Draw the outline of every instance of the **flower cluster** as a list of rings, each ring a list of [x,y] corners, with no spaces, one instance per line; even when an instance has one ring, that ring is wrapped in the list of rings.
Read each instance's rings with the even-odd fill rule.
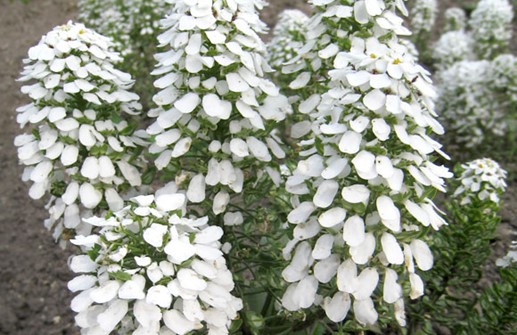
[[[440,36],[439,40],[435,43],[432,54],[433,59],[437,62],[437,67],[441,70],[446,69],[457,62],[473,59],[474,51],[471,35],[463,30],[451,30]]]
[[[419,34],[423,32],[429,32],[433,29],[436,19],[436,15],[438,11],[438,0],[416,0],[413,5],[411,9],[411,28],[415,33]]]
[[[463,9],[456,7],[451,7],[446,9],[444,13],[444,18],[445,22],[444,31],[448,32],[449,31],[455,31],[464,30],[467,24],[467,20],[465,12]]]
[[[72,309],[78,313],[75,319],[84,334],[111,334],[114,330],[119,334],[186,334],[194,330],[206,328],[209,335],[228,334],[228,328],[242,306],[241,300],[231,295],[234,285],[231,272],[227,268],[220,241],[223,231],[220,227],[209,225],[208,217],[187,217],[183,216],[186,197],[184,192],[179,192],[175,184],[171,184],[151,195],[134,197],[128,206],[106,218],[92,217],[86,221],[100,229],[97,234],[76,237],[71,242],[83,248],[84,254],[71,257],[70,268],[78,275],[67,284],[72,292],[80,292],[72,301]]]
[[[437,108],[451,135],[446,138],[450,145],[463,145],[470,149],[487,142],[487,138],[497,138],[503,136],[507,130],[507,123],[503,121],[506,116],[507,105],[508,101],[497,96],[498,92],[494,88],[493,82],[494,74],[491,62],[485,60],[481,61],[459,61],[438,74],[440,98],[437,103]]]
[[[305,43],[305,33],[306,26],[309,20],[308,16],[300,10],[289,9],[282,12],[278,17],[278,21],[273,31],[272,39],[270,41],[267,45],[269,53],[269,63],[276,71],[275,75],[279,81],[284,80],[290,82],[295,78],[290,78],[286,75],[285,79],[281,74],[283,65],[295,57],[298,53]]]
[[[79,0],[79,20],[89,27],[100,33],[113,39],[115,43],[116,48],[124,57],[135,52],[140,52],[134,43],[143,41],[141,36],[149,35],[151,38],[155,38],[159,30],[159,20],[165,16],[169,7],[163,1],[155,0],[148,1],[138,0],[127,0],[123,1],[111,0]],[[134,38],[137,36],[141,38]]]
[[[398,36],[410,34],[392,8],[381,1],[356,1],[353,6],[342,5],[341,1],[313,0],[317,12],[308,25],[307,42],[300,55],[314,71],[312,77],[322,80],[317,85],[329,87],[324,94],[310,94],[302,92],[315,92],[310,73],[303,72],[290,84],[309,97],[299,104],[298,111],[309,116],[311,121],[302,121],[293,126],[292,135],[302,138],[299,162],[286,183],[294,209],[288,214],[288,221],[295,226],[292,239],[285,248],[286,257],[292,256],[290,265],[283,272],[284,279],[291,284],[283,296],[283,307],[292,311],[321,304],[330,320],[341,322],[352,306],[357,321],[363,325],[376,323],[378,315],[373,299],[379,283],[383,283],[383,300],[392,306],[397,321],[405,326],[404,302],[402,284],[409,282],[411,299],[415,299],[423,294],[423,282],[417,272],[414,263],[424,272],[433,266],[432,252],[421,238],[424,227],[438,228],[445,223],[428,195],[431,189],[444,190],[444,179],[451,176],[447,168],[433,164],[431,156],[436,153],[446,156],[440,149],[441,145],[430,137],[429,133],[443,134],[443,128],[435,119],[433,108],[434,90],[428,72],[418,65]],[[395,2],[399,11],[406,12],[402,2]]]
[[[476,8],[472,13],[469,22],[469,24],[475,44],[476,50],[481,58],[492,58],[507,49],[512,35],[512,30],[511,25],[513,18],[513,8],[508,0],[480,0]]]
[[[22,87],[22,92],[29,96],[33,102],[17,109],[17,121],[23,127],[30,124],[32,132],[17,136],[14,143],[18,148],[18,158],[25,167],[22,180],[34,182],[29,191],[30,198],[39,199],[48,194],[53,195],[48,205],[50,217],[46,222],[48,229],[54,228],[54,238],[59,238],[65,229],[87,234],[91,227],[80,220],[91,210],[97,212],[104,209],[118,210],[123,207],[122,195],[141,185],[141,176],[137,166],[143,164],[137,157],[145,143],[146,132],[134,132],[131,116],[138,113],[140,108],[137,95],[128,91],[133,83],[129,75],[116,69],[113,64],[120,60],[120,56],[110,50],[112,46],[110,40],[86,28],[81,24],[70,23],[57,27],[42,38],[38,45],[31,48],[20,80],[33,82]]]
[[[496,265],[502,267],[507,267],[513,264],[517,264],[517,241],[513,241],[510,247],[510,249],[506,255],[496,260]]]
[[[281,140],[273,129],[276,123],[283,120],[290,107],[275,85],[263,76],[269,68],[265,59],[265,46],[257,34],[264,31],[255,7],[262,4],[258,1],[244,2],[230,6],[220,1],[206,2],[175,1],[173,13],[162,22],[164,32],[159,37],[160,44],[168,49],[157,55],[158,65],[153,74],[162,76],[154,82],[159,91],[152,100],[159,106],[148,114],[157,120],[146,129],[155,140],[149,151],[159,157],[154,161],[158,169],[164,169],[176,176],[181,176],[183,182],[188,184],[187,198],[195,204],[208,200],[215,215],[224,213],[230,201],[230,193],[242,193],[244,182],[260,179],[257,169],[265,169],[278,184],[280,174],[272,168],[274,159],[283,159],[286,155],[281,145]]]
[[[483,158],[472,161],[462,165],[461,175],[458,178],[462,184],[454,191],[454,196],[460,199],[462,205],[475,203],[479,201],[483,202],[488,201],[499,205],[500,200],[500,196],[505,190],[507,186],[506,181],[507,172],[500,167],[498,163],[488,158]]]

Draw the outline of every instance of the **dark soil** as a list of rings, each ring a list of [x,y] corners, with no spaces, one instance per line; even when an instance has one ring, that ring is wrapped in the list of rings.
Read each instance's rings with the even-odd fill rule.
[[[22,59],[26,56],[28,48],[38,42],[39,38],[53,27],[75,17],[76,13],[75,0],[31,0],[27,6],[16,0],[0,0],[0,101],[2,108],[0,115],[0,289],[0,335],[39,335],[80,334],[74,325],[73,314],[68,307],[72,296],[66,288],[66,283],[72,277],[67,267],[67,262],[70,252],[64,251],[54,244],[49,232],[44,229],[42,222],[46,215],[43,202],[33,202],[27,195],[27,186],[20,181],[22,167],[17,164],[16,151],[12,143],[15,136],[20,132],[15,121],[15,108],[28,102],[19,91],[19,85],[15,80],[22,66]],[[494,242],[495,254],[500,257],[504,254],[509,243],[515,236],[517,217],[517,194],[514,181],[509,187],[503,212],[503,223],[499,230],[499,236]],[[272,4],[263,15],[268,24],[272,25],[278,13],[285,7],[308,9],[305,0],[271,0]],[[495,273],[490,265],[488,273]],[[442,6],[453,1],[442,1]],[[488,275],[487,282],[495,277]]]

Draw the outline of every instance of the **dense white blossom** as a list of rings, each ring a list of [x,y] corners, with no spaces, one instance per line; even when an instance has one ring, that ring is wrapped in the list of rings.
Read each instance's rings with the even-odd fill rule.
[[[309,20],[308,16],[300,10],[288,9],[279,14],[277,23],[276,23],[271,40],[268,42],[267,46],[269,53],[269,63],[276,71],[274,76],[279,77],[284,64],[296,56],[305,43],[305,33],[306,26]],[[295,78],[290,78],[289,82]]]
[[[227,212],[233,195],[247,192],[242,188],[245,182],[262,179],[265,170],[275,184],[279,183],[280,174],[271,162],[286,156],[277,132],[271,131],[276,123],[284,120],[290,108],[287,100],[264,74],[270,69],[265,58],[265,46],[258,34],[264,32],[265,26],[260,20],[257,11],[264,4],[260,1],[226,2],[220,1],[183,1],[169,1],[174,7],[172,13],[161,22],[163,33],[158,37],[164,52],[156,55],[158,64],[154,74],[160,77],[154,82],[158,92],[153,99],[158,107],[150,111],[149,116],[156,119],[146,131],[156,139],[149,149],[151,153],[157,155],[156,166],[185,177],[182,181],[188,185],[187,198],[193,203],[207,202],[215,215]]]
[[[448,32],[449,31],[453,31],[464,30],[467,24],[467,20],[465,12],[463,9],[456,7],[450,7],[445,10],[444,14],[444,18],[445,22],[444,31]]]
[[[106,218],[92,217],[87,221],[100,229],[99,233],[87,236],[78,236],[71,242],[85,249],[85,253],[71,258],[70,268],[78,275],[68,283],[69,290],[78,293],[71,303],[72,310],[77,313],[75,319],[83,334],[183,334],[203,328],[210,335],[228,334],[228,328],[242,306],[241,300],[230,294],[234,287],[232,275],[228,269],[221,248],[222,228],[210,225],[207,217],[195,218],[182,215],[187,197],[172,184],[152,195],[134,197],[126,207]]]
[[[460,61],[471,60],[474,58],[473,42],[470,34],[462,30],[455,30],[453,31],[449,31],[440,36],[439,40],[435,44],[432,53],[433,58],[437,61],[437,66],[441,69],[445,69]]]
[[[462,171],[460,176],[458,177],[461,184],[454,192],[454,197],[459,198],[462,205],[474,203],[478,201],[484,202],[487,201],[492,202],[498,205],[500,201],[500,196],[505,190],[507,186],[506,182],[507,172],[501,168],[499,164],[491,159],[487,158],[473,160],[472,161],[462,165]]]
[[[469,24],[475,44],[476,50],[481,58],[492,58],[507,48],[512,36],[512,30],[511,25],[513,18],[513,10],[512,6],[508,0],[480,0],[470,17]]]
[[[33,132],[20,135],[15,139],[20,162],[26,166],[22,179],[33,183],[29,191],[30,198],[39,199],[48,194],[52,195],[48,205],[50,217],[45,224],[49,229],[54,228],[54,235],[57,239],[65,229],[87,234],[91,227],[80,219],[89,216],[90,210],[96,212],[102,209],[118,210],[122,208],[124,194],[141,185],[141,177],[137,166],[142,164],[141,159],[134,157],[145,143],[146,132],[134,132],[131,116],[139,113],[138,95],[129,91],[133,82],[130,75],[116,69],[113,64],[120,60],[118,53],[113,52],[110,40],[86,28],[81,24],[70,23],[57,27],[42,38],[38,44],[30,49],[20,80],[29,83],[22,87],[22,92],[30,97],[33,102],[17,109],[17,121],[23,127],[30,126]]]
[[[307,26],[307,43],[300,52],[299,58],[315,71],[311,76],[321,80],[316,83],[303,83],[304,73],[302,69],[294,82],[300,81],[300,96],[306,96],[297,109],[310,119],[293,124],[292,133],[302,138],[299,161],[286,185],[293,207],[287,219],[294,226],[293,238],[283,251],[290,262],[282,276],[290,284],[283,297],[282,304],[290,312],[320,304],[332,321],[339,322],[346,318],[349,309],[353,309],[356,320],[363,325],[376,323],[378,317],[374,293],[379,286],[383,287],[385,303],[391,304],[400,324],[405,325],[402,280],[409,280],[410,298],[415,299],[424,294],[424,284],[416,270],[427,271],[432,267],[433,257],[428,245],[417,237],[421,228],[430,226],[436,230],[445,223],[427,193],[432,188],[444,191],[444,178],[452,177],[447,168],[432,163],[432,155],[438,153],[446,157],[441,150],[441,145],[430,137],[430,133],[443,134],[443,129],[435,118],[433,99],[435,92],[427,71],[419,65],[398,36],[410,34],[392,7],[375,0],[355,1],[352,7],[338,1],[313,0],[317,11]],[[401,0],[394,3],[402,13],[407,12]],[[370,24],[371,29],[355,29],[350,21],[363,28]],[[325,94],[311,93],[325,88]],[[349,48],[343,48],[347,39],[350,43]],[[284,69],[291,70],[289,62]]]
[[[438,74],[439,100],[437,106],[444,123],[449,131],[447,138],[449,143],[455,145],[463,145],[468,148],[472,148],[486,142],[487,138],[503,136],[507,130],[507,123],[503,121],[506,116],[507,101],[498,97],[493,85],[494,72],[491,62],[484,60],[482,61],[463,61],[457,62],[447,69]]]
[[[148,35],[155,38],[159,31],[159,20],[164,17],[170,7],[166,2],[159,0],[79,0],[78,4],[79,14],[79,20],[90,28],[100,33],[113,39],[116,48],[124,57],[130,54],[143,52],[138,49],[138,44],[145,40],[145,36]]]
[[[414,32],[418,34],[424,32],[430,32],[433,28],[436,20],[436,16],[438,11],[438,0],[415,0],[411,9],[411,13],[410,17],[411,23],[411,27]]]

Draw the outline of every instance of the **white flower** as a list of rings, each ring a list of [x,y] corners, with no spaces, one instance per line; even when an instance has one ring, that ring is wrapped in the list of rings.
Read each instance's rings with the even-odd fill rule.
[[[328,317],[338,322],[344,319],[352,306],[357,322],[366,325],[376,323],[378,316],[374,303],[380,276],[384,276],[385,302],[397,305],[395,319],[404,324],[401,281],[411,272],[412,291],[410,296],[415,298],[423,294],[423,283],[412,265],[414,256],[420,272],[432,267],[432,254],[423,241],[415,241],[421,228],[429,225],[437,229],[444,223],[430,199],[422,195],[434,188],[444,192],[444,179],[452,177],[447,168],[430,163],[435,152],[447,158],[441,150],[441,145],[427,134],[443,134],[443,128],[435,118],[434,101],[436,94],[428,72],[417,64],[411,49],[397,37],[408,33],[393,7],[387,6],[384,1],[363,0],[348,6],[334,1],[314,1],[316,14],[307,24],[306,43],[299,51],[299,55],[284,65],[283,71],[294,78],[289,87],[305,99],[295,103],[299,112],[292,132],[296,138],[301,138],[298,163],[285,185],[291,196],[292,209],[286,220],[296,226],[284,252],[287,259],[298,242],[293,257],[283,273],[284,280],[291,283],[284,294],[281,304],[290,311],[301,309],[310,303],[322,305]],[[371,25],[367,37],[360,37],[353,28],[340,30],[341,25],[349,27],[348,20],[355,20],[358,25]],[[321,283],[336,283],[339,294],[321,285],[307,287],[312,275]],[[350,49],[338,50],[345,39],[350,41]],[[321,295],[323,303],[315,301],[314,294]],[[400,0],[395,5],[404,13],[403,5]],[[307,292],[299,291],[302,281]],[[306,81],[309,76],[317,81]],[[435,8],[429,12],[434,15]]]
[[[416,33],[426,32],[430,32],[435,24],[436,16],[438,9],[438,1],[434,0],[416,0],[411,10],[411,26]]]
[[[454,197],[457,197],[462,205],[475,204],[480,201],[483,202],[487,201],[499,205],[500,201],[500,195],[505,191],[507,186],[506,181],[507,172],[496,162],[488,158],[483,158],[472,161],[462,165],[462,170],[461,174],[458,178],[460,184],[454,193]]]
[[[120,62],[120,55],[112,51],[113,45],[110,40],[79,24],[70,22],[65,25],[56,27],[41,39],[30,51],[19,80],[33,84],[23,86],[21,90],[33,100],[30,104],[18,108],[17,120],[22,127],[29,123],[33,128],[32,135],[24,134],[15,139],[20,161],[26,166],[26,173],[31,172],[28,179],[34,182],[29,194],[34,198],[40,198],[53,191],[48,206],[50,217],[45,223],[58,240],[64,228],[86,235],[92,228],[80,218],[90,216],[89,208],[99,215],[106,209],[121,210],[123,193],[132,191],[126,186],[140,186],[140,171],[143,163],[140,157],[127,164],[132,155],[146,144],[145,140],[131,130],[131,117],[122,114],[136,115],[141,107],[137,95],[128,91],[133,83],[129,75],[116,69],[113,64]],[[85,101],[89,101],[83,110],[75,109]],[[123,130],[125,135],[112,135]]]
[[[475,47],[480,57],[492,57],[497,55],[501,51],[506,49],[512,36],[511,24],[513,19],[513,10],[512,6],[508,0],[482,0],[478,2],[475,10],[471,14],[468,24],[472,31],[472,36],[475,42]]]
[[[130,319],[126,331],[132,332],[138,329],[153,333],[162,326],[178,334],[201,328],[227,330],[237,311],[242,308],[242,302],[230,294],[234,286],[233,281],[220,250],[221,227],[207,225],[208,218],[180,217],[158,204],[158,198],[167,195],[167,200],[184,197],[181,193],[172,194],[162,190],[155,196],[140,196],[134,199],[132,204],[108,218],[96,218],[98,226],[103,227],[97,236],[97,244],[89,246],[84,252],[96,250],[97,257],[94,261],[86,254],[72,257],[71,268],[75,273],[83,273],[69,283],[70,290],[80,292],[72,303],[72,308],[78,313],[77,319],[82,320],[89,315],[102,311],[100,315],[84,323],[78,322],[83,331],[88,332],[99,327],[109,332],[122,325],[122,319]],[[150,254],[140,256],[134,263],[131,259],[132,252],[118,257],[113,257],[117,252],[113,247],[113,243],[122,244],[130,251],[141,247],[144,241]],[[144,206],[151,208],[141,225],[137,222],[143,216],[134,212]],[[112,241],[107,237],[113,234],[120,235],[116,241]],[[165,234],[172,240],[166,243]]]
[[[465,29],[467,23],[466,14],[464,10],[458,7],[450,7],[445,10],[444,15],[445,21],[445,25],[444,30],[448,32],[449,31],[459,31]]]

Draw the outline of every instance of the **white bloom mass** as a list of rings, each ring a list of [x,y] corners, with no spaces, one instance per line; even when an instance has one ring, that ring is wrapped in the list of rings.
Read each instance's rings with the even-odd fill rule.
[[[471,30],[472,34],[479,57],[484,58],[492,58],[497,55],[506,50],[510,42],[512,35],[512,28],[511,24],[514,16],[512,4],[507,0],[480,0],[471,15],[468,23]]]
[[[176,215],[174,209],[182,206],[185,197],[183,193],[171,193],[165,189],[157,192],[156,196],[142,196],[132,199],[128,206],[106,218],[92,218],[88,221],[100,229],[98,233],[71,242],[84,248],[85,254],[72,257],[71,268],[78,276],[68,283],[69,290],[80,293],[72,300],[72,308],[77,314],[75,319],[84,334],[111,333],[115,331],[120,334],[165,334],[167,330],[175,334],[184,334],[197,329],[206,329],[208,334],[227,334],[229,325],[242,307],[242,302],[230,293],[234,287],[232,276],[227,267],[221,248],[222,228],[209,225],[207,217],[195,218]],[[158,203],[164,196],[172,211],[165,209]],[[95,243],[87,244],[91,240]]]
[[[298,95],[309,98],[300,102],[298,110],[314,124],[306,128],[302,120],[293,126],[293,132],[302,138],[299,162],[286,183],[294,207],[286,219],[296,227],[285,256],[291,261],[282,274],[289,285],[282,299],[283,305],[289,312],[320,304],[330,319],[338,323],[345,319],[349,308],[353,309],[356,320],[363,325],[376,323],[378,317],[373,295],[379,285],[384,287],[384,301],[396,305],[397,320],[404,325],[401,279],[410,277],[411,299],[423,295],[423,282],[412,264],[416,262],[419,270],[426,271],[432,267],[432,255],[426,243],[417,237],[420,229],[430,225],[436,230],[445,223],[426,194],[431,187],[444,191],[444,178],[452,177],[447,168],[432,163],[432,155],[437,154],[447,157],[441,150],[441,145],[430,137],[430,133],[443,134],[443,127],[436,121],[433,100],[436,94],[427,71],[418,64],[398,35],[406,35],[410,32],[402,26],[403,21],[382,1],[355,1],[353,8],[338,1],[314,1],[316,13],[307,25],[307,43],[300,51],[300,55],[284,66],[284,71],[292,70],[291,64],[302,63],[294,83],[300,80],[304,66],[314,69],[312,76],[320,78],[319,82],[291,86],[300,88]],[[372,24],[366,38],[347,23],[353,19],[358,24]],[[402,2],[396,2],[399,11],[406,12]],[[341,49],[345,40],[350,42],[349,48]],[[403,210],[407,201],[410,211]],[[321,89],[324,94],[313,94]],[[415,226],[415,218],[421,225]]]
[[[88,234],[91,227],[80,219],[91,215],[89,209],[101,215],[102,210],[121,210],[123,192],[142,184],[138,167],[142,167],[142,159],[131,157],[146,144],[144,132],[134,132],[133,115],[137,115],[141,107],[137,95],[129,91],[133,83],[129,75],[116,69],[114,64],[121,60],[119,54],[111,51],[113,46],[109,39],[86,28],[82,24],[70,23],[57,27],[42,38],[38,44],[30,49],[19,81],[28,82],[21,91],[29,96],[33,102],[17,109],[17,121],[23,127],[32,125],[32,133],[18,136],[15,140],[19,159],[26,167],[23,179],[34,182],[28,194],[36,200],[48,194],[52,196],[48,205],[50,217],[44,224],[54,231],[54,236],[57,240],[65,229],[81,234]],[[104,198],[106,203],[100,204]]]
[[[483,202],[487,201],[492,202],[498,205],[500,201],[500,196],[505,190],[507,186],[506,182],[507,172],[501,168],[499,164],[491,159],[487,158],[474,160],[462,165],[462,170],[461,174],[458,178],[461,183],[454,193],[455,197],[459,198],[462,205],[469,204],[475,204],[479,201]]]

